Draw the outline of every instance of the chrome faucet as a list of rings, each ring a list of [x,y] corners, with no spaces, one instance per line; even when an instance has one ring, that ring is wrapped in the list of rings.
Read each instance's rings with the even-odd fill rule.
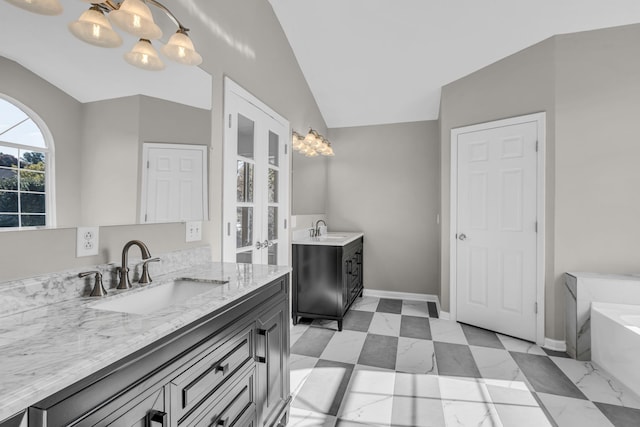
[[[129,279],[128,256],[128,252],[131,246],[135,245],[139,247],[141,251],[143,260],[151,259],[151,256],[147,247],[142,241],[138,240],[131,240],[124,245],[122,252],[122,263],[120,269],[120,278],[119,283],[116,289],[127,289],[131,288],[131,283]]]
[[[315,237],[321,236],[320,235],[319,223],[322,222],[326,228],[327,226],[327,225],[325,221],[321,219],[317,221],[316,220],[315,231]]]

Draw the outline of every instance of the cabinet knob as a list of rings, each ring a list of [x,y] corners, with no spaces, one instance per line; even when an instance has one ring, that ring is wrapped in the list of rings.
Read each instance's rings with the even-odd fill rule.
[[[224,419],[219,419],[216,424],[218,426],[224,427],[228,425],[229,421],[229,417],[228,417]]]
[[[229,363],[227,363],[223,365],[218,365],[215,369],[216,372],[222,372],[223,374],[223,375],[227,373],[229,369]]]

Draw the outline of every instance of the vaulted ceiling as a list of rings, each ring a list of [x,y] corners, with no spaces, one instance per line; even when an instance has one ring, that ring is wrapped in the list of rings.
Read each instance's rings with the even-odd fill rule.
[[[439,112],[440,90],[442,86],[505,57],[554,35],[640,22],[640,2],[633,0],[400,0],[270,0],[321,111],[328,127],[340,127],[437,119]]]

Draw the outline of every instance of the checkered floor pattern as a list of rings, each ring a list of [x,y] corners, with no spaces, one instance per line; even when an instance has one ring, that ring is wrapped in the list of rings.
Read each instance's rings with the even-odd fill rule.
[[[531,343],[452,321],[439,319],[435,304],[417,301],[380,299],[366,296],[358,299],[344,320],[344,330],[338,333],[336,322],[316,320],[303,321],[291,329],[291,390],[293,397],[289,426],[482,426],[527,427],[555,426],[640,427],[640,398],[591,362],[581,362],[568,358],[565,354],[545,350]]]

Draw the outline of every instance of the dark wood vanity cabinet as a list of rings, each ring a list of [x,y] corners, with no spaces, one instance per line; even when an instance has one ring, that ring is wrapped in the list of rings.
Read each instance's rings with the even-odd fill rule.
[[[289,306],[288,297],[289,281],[286,275],[198,321],[193,323],[29,408],[29,426],[135,426],[148,427],[209,426],[266,427],[287,425],[289,401]]]
[[[293,244],[292,307],[293,324],[297,324],[299,317],[303,317],[336,320],[338,324],[338,330],[342,331],[342,324],[344,316],[356,298],[362,295],[363,289],[363,237],[343,246]]]

